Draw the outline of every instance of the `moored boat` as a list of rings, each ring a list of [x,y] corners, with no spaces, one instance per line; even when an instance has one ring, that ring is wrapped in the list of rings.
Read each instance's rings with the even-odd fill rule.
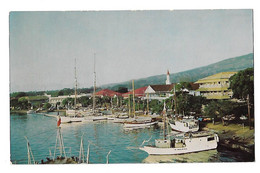
[[[195,119],[191,118],[187,118],[183,119],[173,119],[169,121],[169,122],[171,129],[176,131],[183,132],[195,132],[199,130],[199,121]]]
[[[208,150],[215,149],[217,148],[217,144],[219,141],[218,135],[213,133],[210,133],[205,131],[197,132],[181,133],[176,135],[171,138],[170,139],[169,135],[167,139],[167,133],[165,130],[167,125],[166,122],[166,118],[165,113],[166,115],[165,102],[164,104],[164,108],[163,112],[164,116],[163,121],[164,119],[163,132],[163,139],[156,139],[154,145],[149,145],[142,147],[138,148],[144,151],[151,155],[169,155],[182,154],[196,152]]]
[[[32,110],[28,110],[27,113],[28,114],[32,114],[37,112],[35,111],[31,109]]]
[[[216,149],[219,141],[218,135],[213,133],[205,132],[195,132],[191,133],[184,133],[177,135],[171,139],[159,139],[155,140],[155,146],[146,146],[138,148],[146,152],[151,155],[169,155],[182,154],[196,152],[214,149]]]
[[[124,128],[141,128],[150,126],[154,125],[158,123],[158,121],[143,121],[139,122],[137,121],[135,122],[125,122],[124,124]]]

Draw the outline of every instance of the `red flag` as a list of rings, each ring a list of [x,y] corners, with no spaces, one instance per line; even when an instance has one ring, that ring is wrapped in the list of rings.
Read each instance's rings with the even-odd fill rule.
[[[59,115],[59,118],[57,122],[57,126],[59,127],[61,123],[61,119]]]

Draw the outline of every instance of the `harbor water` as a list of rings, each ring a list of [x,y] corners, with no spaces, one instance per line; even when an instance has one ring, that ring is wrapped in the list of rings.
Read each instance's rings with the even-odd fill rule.
[[[68,156],[73,156],[78,157],[80,148],[81,138],[83,134],[84,148],[85,157],[87,155],[88,144],[90,147],[89,162],[92,164],[99,164],[106,163],[107,159],[106,158],[109,151],[111,151],[109,158],[109,163],[157,163],[192,162],[245,162],[252,161],[253,157],[245,153],[237,151],[231,151],[225,148],[219,147],[214,150],[206,151],[195,153],[170,156],[150,156],[145,152],[138,149],[145,139],[146,140],[151,139],[148,143],[152,144],[155,139],[161,137],[162,133],[160,128],[156,127],[134,130],[124,130],[122,124],[114,123],[110,121],[100,121],[98,122],[90,122],[66,124],[62,124],[61,130],[65,147],[67,147],[66,152]],[[55,147],[57,131],[57,119],[54,117],[48,117],[41,114],[27,114],[23,115],[15,114],[10,115],[10,122],[11,162],[14,164],[27,164],[27,145],[25,136],[28,138],[35,161],[40,162],[50,156],[50,148],[53,155],[53,147]]]

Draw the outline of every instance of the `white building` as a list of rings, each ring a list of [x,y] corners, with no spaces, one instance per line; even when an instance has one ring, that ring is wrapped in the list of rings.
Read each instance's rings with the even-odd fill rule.
[[[53,106],[57,106],[56,105],[58,102],[62,104],[62,101],[66,99],[67,98],[75,98],[75,95],[65,95],[63,96],[53,97],[49,97],[49,103],[53,105]],[[76,96],[78,97],[76,98],[79,98],[83,96],[89,96],[90,98],[91,94],[80,94]]]
[[[145,91],[146,97],[144,99],[154,100],[153,99],[159,100],[161,101],[166,99],[170,97],[171,96],[173,96],[174,84],[169,84],[167,85],[149,85]]]

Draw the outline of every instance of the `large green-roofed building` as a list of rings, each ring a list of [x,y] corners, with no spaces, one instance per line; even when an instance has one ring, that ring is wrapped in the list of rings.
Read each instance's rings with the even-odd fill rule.
[[[199,84],[199,89],[196,91],[200,91],[201,95],[206,97],[208,99],[230,99],[232,96],[233,95],[232,90],[229,89],[229,84],[230,86],[229,79],[230,77],[237,73],[238,72],[222,72],[204,78],[199,80],[196,82],[195,83]]]

